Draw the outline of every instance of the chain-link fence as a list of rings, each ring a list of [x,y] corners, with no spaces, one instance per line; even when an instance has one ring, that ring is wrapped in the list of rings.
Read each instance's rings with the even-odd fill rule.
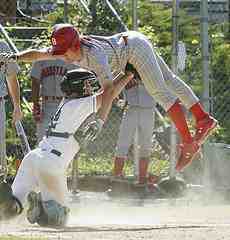
[[[219,5],[214,1],[209,1],[210,27],[210,99],[203,99],[204,86],[202,80],[202,67],[201,32],[200,21],[202,18],[200,14],[200,6],[199,2],[186,1],[188,3],[181,3],[178,14],[179,18],[179,39],[178,54],[179,74],[194,90],[203,101],[209,101],[211,105],[211,110],[214,115],[219,120],[221,128],[219,134],[215,139],[228,143],[230,142],[229,132],[223,130],[229,130],[230,124],[229,118],[230,112],[228,105],[230,100],[229,91],[229,75],[223,71],[228,71],[226,67],[222,69],[223,72],[218,71],[217,66],[221,65],[221,53],[228,50],[227,44],[225,49],[221,49],[220,44],[225,44],[225,35],[229,28],[224,24],[228,19],[228,8],[227,1],[219,1]],[[46,0],[40,1],[27,0],[16,1],[6,1],[1,1],[4,7],[1,8],[1,21],[10,37],[19,50],[21,50],[38,44],[38,39],[40,39],[42,45],[44,38],[39,36],[43,31],[48,32],[50,27],[54,24],[53,19],[54,14],[60,14],[60,22],[66,20],[73,22],[76,20],[81,23],[81,14],[88,15],[90,11],[89,6],[90,1],[58,1],[50,1]],[[111,175],[112,172],[113,160],[116,154],[116,148],[119,128],[124,110],[114,105],[110,114],[108,121],[105,126],[97,141],[89,146],[88,151],[80,154],[78,167],[80,174],[97,175]],[[169,156],[170,150],[170,128],[162,122],[162,116],[165,113],[160,110],[161,114],[156,114],[155,125],[155,129],[152,134],[152,142],[149,172],[156,175],[168,175],[170,162]],[[135,142],[135,137],[134,142],[130,147],[128,160],[125,169],[125,175],[133,175],[135,171],[134,167],[136,159],[135,152],[138,147]],[[27,117],[24,121],[24,125],[33,146],[35,142],[34,123],[31,117]],[[159,3],[162,1],[152,1],[152,4],[165,9],[171,9],[172,5],[169,3],[165,4]],[[8,155],[18,151],[18,143],[16,143],[17,149],[14,151],[14,144],[8,144]],[[199,161],[191,166],[188,170],[194,168],[199,170],[201,166]],[[80,11],[75,15],[76,19],[73,18],[73,14],[69,12],[76,8]],[[16,137],[8,132],[8,141]],[[30,67],[23,72],[23,77],[27,75]],[[167,47],[161,47],[163,54]],[[26,88],[30,87],[28,80]],[[25,111],[28,111],[25,106],[23,106]],[[12,23],[9,27],[7,22]],[[223,62],[227,65],[227,60]],[[218,22],[218,28],[215,27]],[[217,36],[213,36],[216,32]],[[167,53],[166,60],[168,60]]]

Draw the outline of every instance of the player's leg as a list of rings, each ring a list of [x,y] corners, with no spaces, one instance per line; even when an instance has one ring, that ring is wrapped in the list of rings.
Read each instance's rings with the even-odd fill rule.
[[[127,158],[129,148],[132,142],[133,136],[134,136],[137,125],[137,120],[136,111],[134,107],[129,107],[129,109],[123,113],[122,121],[120,127],[117,144],[116,155],[114,162],[113,175],[117,177],[123,176],[123,169],[125,162]]]
[[[157,57],[161,69],[165,80],[170,88],[174,93],[174,94],[178,96],[188,110],[192,113],[195,118],[196,122],[196,126],[197,130],[194,139],[201,145],[216,126],[217,125],[217,121],[212,117],[204,110],[199,100],[195,95],[190,87],[176,75],[174,74],[164,61],[158,54]]]
[[[129,39],[129,43],[134,50],[130,54],[129,59],[129,63],[132,64],[137,71],[147,90],[151,96],[153,96],[156,101],[161,104],[161,105],[168,114],[175,125],[178,131],[183,142],[188,143],[192,143],[192,137],[189,131],[188,127],[183,110],[178,100],[178,97],[174,95],[172,91],[168,87],[158,62],[157,56],[151,44],[145,37],[141,35],[143,37],[136,37]],[[198,100],[194,98],[194,103]]]
[[[140,114],[139,131],[139,135],[138,144],[140,149],[139,150],[139,183],[142,184],[146,183],[147,179],[148,168],[150,159],[150,156],[152,148],[152,137],[154,129],[154,115],[155,113],[153,108],[140,108]]]
[[[57,155],[49,151],[45,151],[40,149],[40,153],[43,157],[39,161],[35,161],[36,177],[38,180],[38,186],[40,190],[40,193],[36,193],[32,191],[28,196],[29,208],[27,212],[27,218],[30,223],[37,223],[42,226],[59,227],[64,226],[67,220],[68,216],[69,210],[66,206],[66,199],[68,191],[65,173],[66,167],[70,160]]]
[[[34,166],[34,162],[39,161],[40,157],[37,149],[34,149],[25,156],[22,161],[15,177],[12,187],[13,194],[19,199],[22,204],[24,204],[26,200],[26,198],[30,191],[34,190],[38,185],[37,178],[35,172]]]
[[[162,72],[155,53],[150,43],[143,38],[138,40],[138,46],[136,46],[136,52],[133,53],[134,56],[130,58],[129,62],[134,65],[140,76],[148,92],[153,96],[156,101],[160,103],[167,113],[175,125],[182,140],[184,146],[183,150],[181,154],[182,165],[179,165],[181,169],[189,163],[191,162],[195,154],[199,151],[200,147],[195,140],[194,142],[188,127],[183,109],[177,97],[169,89],[167,85]],[[194,97],[193,101],[196,103],[197,99],[194,94],[189,97],[193,98]],[[143,64],[143,60],[145,60],[146,64]]]

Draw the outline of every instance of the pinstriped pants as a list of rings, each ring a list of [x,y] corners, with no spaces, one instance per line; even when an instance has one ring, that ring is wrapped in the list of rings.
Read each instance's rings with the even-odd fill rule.
[[[188,85],[177,76],[171,70],[164,61],[155,51],[152,45],[143,34],[134,32],[129,34],[128,39],[129,57],[128,62],[133,65],[139,74],[147,90],[151,96],[153,96],[156,101],[160,103],[165,110],[168,111],[178,98],[179,98],[187,109],[190,109],[190,107],[199,101],[199,100]]]

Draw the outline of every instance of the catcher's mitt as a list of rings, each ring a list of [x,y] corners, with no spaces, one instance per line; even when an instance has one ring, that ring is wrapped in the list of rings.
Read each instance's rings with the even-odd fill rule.
[[[98,80],[96,76],[93,72],[80,68],[79,68],[67,72],[63,78],[60,84],[61,89],[63,93],[67,96],[69,96],[73,95],[74,98],[79,98],[86,97],[92,95],[97,92],[101,89],[101,87]]]

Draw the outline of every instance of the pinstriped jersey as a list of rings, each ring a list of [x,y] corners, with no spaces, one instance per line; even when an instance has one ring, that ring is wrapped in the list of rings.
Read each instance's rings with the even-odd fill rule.
[[[143,65],[148,63],[149,48],[145,48],[151,46],[151,44],[146,37],[142,34],[138,32],[132,31],[126,31],[128,32],[120,33],[116,34],[109,37],[93,36],[88,42],[87,38],[82,40],[81,44],[81,48],[82,58],[77,64],[84,68],[88,69],[95,72],[99,79],[101,84],[108,81],[112,81],[116,75],[122,72],[124,73],[126,65],[128,61],[134,65],[136,69],[141,68]]]
[[[7,94],[6,79],[6,75],[17,74],[19,72],[19,68],[18,64],[12,62],[10,63],[1,65],[0,72],[0,97],[6,96]],[[5,52],[12,53],[12,52],[9,46],[5,41],[1,40],[0,41],[0,52]]]
[[[40,81],[41,87],[40,91],[41,89],[40,95],[43,96],[52,96],[60,97],[64,96],[60,88],[60,82],[66,72],[66,71],[71,70],[77,67],[76,65],[72,64],[66,64],[63,60],[59,59],[55,60],[47,60],[37,61],[33,63],[32,68],[30,74],[30,76],[35,78]]]
[[[110,37],[92,36],[92,40],[86,41],[83,40],[81,43],[81,48],[82,58],[77,64],[84,68],[95,72],[101,84],[102,84],[108,81],[112,81],[116,75],[117,75],[121,72],[124,72],[125,68],[128,58],[128,46],[126,46],[124,41],[122,37],[125,33],[120,33]]]

